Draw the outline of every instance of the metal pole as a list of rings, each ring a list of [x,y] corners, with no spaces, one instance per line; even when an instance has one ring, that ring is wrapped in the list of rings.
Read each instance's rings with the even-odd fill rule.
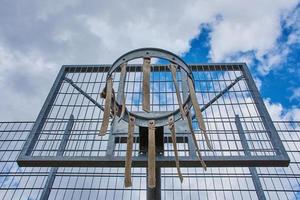
[[[160,167],[156,167],[156,187],[154,188],[149,188],[148,185],[148,181],[146,181],[147,183],[147,200],[161,200],[161,169]],[[148,178],[148,169],[147,171],[147,180]]]
[[[146,168],[147,175],[146,179],[147,185],[147,200],[160,200],[161,198],[161,167],[157,165],[156,164],[155,173],[156,183],[156,187],[154,188],[149,188],[148,185],[148,169]],[[163,154],[164,148],[164,128],[162,127],[157,127],[155,131],[156,136],[155,138],[156,154],[156,158],[160,158]],[[140,147],[139,146],[140,152],[140,156],[144,156],[147,152],[148,148],[148,128],[146,127],[139,127]]]
[[[249,169],[252,179],[255,189],[257,196],[259,200],[266,200],[266,199],[260,180],[257,171],[255,167],[249,167]],[[242,146],[244,150],[246,156],[251,156],[250,149],[246,139],[245,133],[242,126],[239,116],[240,115],[236,115],[235,117],[235,121],[239,136],[240,136]]]
[[[41,195],[40,200],[48,200],[51,190],[52,187],[55,180],[56,175],[58,170],[58,167],[52,167],[50,171],[47,178],[46,183],[43,190]],[[71,114],[66,127],[63,137],[60,143],[59,150],[58,148],[57,156],[62,156],[66,147],[74,122],[74,118],[73,114]]]

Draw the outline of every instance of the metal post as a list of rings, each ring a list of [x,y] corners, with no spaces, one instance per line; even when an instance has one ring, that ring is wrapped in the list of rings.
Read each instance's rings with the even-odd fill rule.
[[[160,200],[161,198],[161,167],[157,165],[156,166],[155,172],[156,182],[156,187],[154,188],[149,188],[148,185],[148,171],[146,167],[147,175],[147,181],[146,179],[147,185],[147,200]],[[155,133],[156,137],[155,138],[156,154],[156,158],[161,157],[163,156],[164,146],[164,128],[162,127],[156,127]],[[140,147],[140,156],[144,156],[147,151],[148,147],[148,128],[146,127],[139,127],[139,132],[140,144],[139,149]]]
[[[109,157],[113,157],[113,153],[115,148],[115,141],[116,135],[114,132],[114,127],[116,127],[119,123],[119,119],[120,119],[117,115],[113,120],[111,124],[112,124],[110,131],[109,137],[108,140],[108,144],[106,152],[106,155]],[[126,80],[126,72],[125,74],[121,73],[118,88],[118,90],[116,98],[117,102],[122,102],[123,100],[122,98],[124,94],[124,88]],[[128,135],[124,133],[122,133],[125,135]],[[127,130],[127,127],[124,129]],[[112,115],[111,116],[112,118]]]
[[[249,167],[250,172],[255,189],[259,200],[266,200],[266,198],[260,181],[258,175],[257,171],[255,167]],[[249,150],[249,146],[247,142],[243,128],[238,114],[235,117],[235,121],[239,136],[240,136],[242,146],[244,150],[246,156],[251,156],[251,154]]]
[[[183,69],[180,69],[182,82],[182,93],[183,99],[186,99],[188,96],[188,88],[187,81],[188,83],[187,74]],[[192,134],[187,134],[187,136],[189,152],[190,157],[197,158],[195,145],[192,138]],[[188,126],[188,121],[186,120],[184,120],[185,126]]]
[[[154,188],[149,188],[148,185],[148,181],[146,181],[147,183],[147,200],[160,200],[161,198],[161,169],[160,167],[156,167],[155,174],[156,172],[156,187]],[[148,169],[147,171],[147,179],[148,177]]]
[[[43,200],[47,200],[49,197],[55,178],[56,174],[58,170],[58,167],[52,167],[50,171],[47,178],[46,183],[42,192],[40,199]],[[74,122],[74,117],[71,113],[71,115],[68,121],[63,137],[60,143],[59,150],[58,148],[57,156],[62,156],[68,141]]]

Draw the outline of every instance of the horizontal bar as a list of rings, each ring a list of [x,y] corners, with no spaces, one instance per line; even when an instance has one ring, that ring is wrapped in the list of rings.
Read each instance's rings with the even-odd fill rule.
[[[115,136],[114,141],[115,139],[115,143],[127,143],[127,137],[121,136]],[[177,136],[176,138],[176,142],[179,143],[188,143],[188,136]],[[172,140],[171,135],[167,137],[164,137],[164,143],[172,143]],[[140,138],[138,137],[134,137],[134,143],[139,143]],[[91,141],[93,141],[92,139]]]
[[[24,167],[124,167],[125,163],[125,156],[123,157],[118,156],[114,157],[105,156],[99,157],[95,156],[83,157],[70,157],[66,156],[62,157],[51,157],[37,156],[33,157],[29,156],[20,157],[17,161],[18,165]],[[203,156],[203,159],[208,167],[287,167],[289,164],[289,160],[285,159],[285,157],[277,156],[260,157],[256,156],[227,156]],[[156,156],[156,165],[159,167],[175,167],[174,157],[172,156],[165,157],[161,156]],[[187,157],[179,157],[181,167],[201,167],[199,160],[194,157],[191,156]],[[132,166],[135,167],[147,167],[147,160],[148,160],[146,156],[141,156],[137,157],[133,157]]]
[[[192,64],[188,65],[191,69],[193,71],[240,71],[243,64],[244,63],[216,63],[212,63],[210,64]],[[96,72],[108,72],[110,67],[111,67],[111,64],[104,64],[102,65],[63,65],[68,73],[83,73],[87,72],[91,73]],[[135,64],[129,64],[127,69],[128,73],[132,71],[135,72],[141,71],[141,65]],[[163,71],[161,70],[169,71],[167,67],[166,66],[168,65],[152,64],[152,71]],[[120,68],[115,71],[120,72]]]

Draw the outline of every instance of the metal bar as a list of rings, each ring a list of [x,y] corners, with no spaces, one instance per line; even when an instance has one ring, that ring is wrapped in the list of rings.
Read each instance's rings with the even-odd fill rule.
[[[120,120],[120,119],[117,115],[113,120],[109,136],[108,141],[107,149],[106,154],[108,156],[113,156],[113,152],[115,147],[115,134],[113,134],[114,127],[117,125]],[[122,73],[121,72],[120,79],[118,87],[117,98],[116,96],[117,102],[121,102],[123,101],[122,97],[123,97],[125,91],[124,90],[125,83],[126,79],[126,73],[127,75],[126,71],[124,74]],[[121,67],[127,67],[127,65]]]
[[[52,167],[49,173],[44,187],[40,198],[42,200],[48,200],[55,178],[56,174],[58,170],[58,167],[54,167],[53,169]],[[68,139],[74,123],[74,117],[71,113],[71,115],[69,119],[62,139],[60,145],[58,149],[57,156],[62,156],[64,151],[67,144]]]
[[[252,179],[258,199],[263,200],[267,199],[266,198],[260,181],[258,175],[257,171],[255,167],[249,167],[249,169]],[[240,136],[241,142],[242,145],[246,156],[251,156],[251,152],[249,150],[249,146],[246,139],[245,135],[240,119],[238,115],[236,115],[235,119],[236,119],[235,121],[237,128],[239,136]]]
[[[163,157],[164,147],[164,131],[163,127],[157,127],[155,130],[155,147],[156,145],[155,152],[155,187],[151,187],[148,185],[150,181],[145,181],[147,182],[147,200],[160,200],[161,198],[161,168],[156,164],[156,160],[162,157]],[[142,145],[146,145],[141,148],[146,150],[149,157],[148,149],[149,151],[148,144],[149,146],[148,137],[148,128],[140,128],[140,136],[145,138],[141,140],[143,140],[144,141]],[[150,167],[146,167],[147,176],[147,180],[148,180],[149,173],[148,168]],[[141,157],[146,157],[143,155],[141,155]]]
[[[255,189],[257,195],[259,200],[266,200],[266,198],[258,175],[257,171],[255,167],[249,167],[250,172]],[[235,121],[239,136],[240,136],[241,142],[242,145],[246,156],[251,156],[251,154],[247,140],[238,114],[235,118],[236,119]]]
[[[205,111],[207,108],[215,102],[230,89],[240,80],[244,77],[243,75],[238,77],[235,80],[223,90],[217,95],[206,104],[201,108],[201,112]],[[195,116],[194,114],[192,118],[196,117]]]
[[[242,64],[242,71],[248,86],[253,97],[255,103],[258,109],[257,109],[259,113],[262,117],[261,118],[264,124],[268,131],[267,132],[273,146],[278,155],[278,156],[282,156],[284,160],[289,160],[289,157],[281,141],[276,129],[261,97],[256,86],[256,85],[246,64]]]
[[[156,181],[156,187],[154,188],[149,188],[148,185],[148,181],[147,184],[147,200],[160,200],[161,198],[161,169],[160,167],[156,167],[155,171]],[[147,178],[148,176],[148,169],[147,171]]]
[[[40,200],[48,200],[51,190],[52,187],[55,179],[56,174],[58,170],[58,167],[53,167],[55,168],[51,168],[49,173],[44,187],[41,195]]]
[[[194,70],[201,71],[224,70],[229,71],[240,71],[241,67],[244,63],[197,63],[195,64],[189,64],[188,66],[193,72]],[[103,72],[108,72],[110,67],[113,65],[109,64],[102,64],[100,65],[64,65],[62,66],[66,68],[66,72],[75,73],[81,73],[80,69],[82,68],[86,68],[86,72],[99,72],[99,68],[103,69]],[[128,64],[128,72],[132,72],[137,70],[134,68],[138,68],[138,70],[141,70],[141,65],[135,64]],[[165,68],[165,65],[161,64],[152,64],[152,71],[159,71],[163,68]],[[227,65],[231,65],[232,67],[228,69]],[[197,68],[201,65],[201,69]]]
[[[187,80],[188,82],[187,77],[188,79],[186,72],[184,70],[180,69],[181,73],[182,86],[183,98],[184,99],[186,99],[188,95],[188,89]],[[196,148],[194,142],[193,144],[192,134],[187,134],[188,139],[189,155],[192,157],[197,158],[196,152]],[[187,125],[188,121],[186,120],[185,120]]]
[[[101,105],[95,100],[85,92],[70,79],[68,78],[64,78],[64,80],[70,84],[79,92],[83,95],[93,103],[99,108],[103,111],[104,111],[104,107]],[[111,116],[112,118],[112,115]]]
[[[108,141],[108,143],[106,151],[106,156],[108,157],[112,157],[113,155],[113,154],[115,147],[115,136],[116,135],[112,134],[112,129],[111,127],[109,136]],[[115,123],[116,122],[118,118],[116,118],[118,117],[114,118],[114,122],[111,123]]]
[[[251,156],[251,154],[249,146],[247,142],[247,141],[242,125],[238,114],[237,116],[236,114],[235,119],[235,123],[238,131],[238,135],[239,133],[241,143],[246,156]]]
[[[69,119],[62,139],[57,153],[58,156],[63,156],[63,153],[65,149],[70,136],[70,133],[74,124],[74,118],[73,114],[71,114]]]
[[[182,87],[183,99],[186,99],[188,96],[188,91],[187,80],[187,76],[186,72],[182,69],[180,67],[181,77],[182,83]]]
[[[90,156],[86,157],[78,156],[73,157],[71,156],[56,157],[42,156],[26,156],[19,160],[18,159],[18,164],[23,167],[87,167],[123,167],[125,163],[125,156],[116,156],[112,157],[104,156]],[[285,160],[281,157],[275,156],[227,156],[203,156],[207,167],[272,167],[287,167],[289,164],[289,160]],[[174,156],[167,156],[163,157],[156,157],[156,165],[162,167],[175,167]],[[182,167],[200,167],[199,161],[194,157],[181,157],[180,159]],[[132,167],[147,167],[147,157],[143,156],[133,157]]]
[[[117,99],[116,97],[117,101],[117,102],[122,103],[123,99],[122,98],[124,94],[125,90],[124,92],[124,88],[126,80],[126,74],[128,73],[124,72],[126,73],[121,73],[120,76],[119,84],[118,88]],[[127,68],[127,65],[123,66],[121,66]]]

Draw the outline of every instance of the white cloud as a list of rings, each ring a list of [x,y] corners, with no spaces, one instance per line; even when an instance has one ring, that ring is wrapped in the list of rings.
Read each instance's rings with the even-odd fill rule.
[[[0,73],[0,97],[1,101],[0,106],[1,113],[0,120],[5,121],[16,119],[21,120],[33,120],[35,114],[37,114],[40,109],[45,98],[56,75],[57,71],[56,65],[49,62],[46,62],[40,54],[36,52],[32,52],[26,53],[5,51],[4,49],[0,47],[0,58],[1,62]]]
[[[271,50],[266,52],[262,57],[261,57],[257,59],[261,62],[260,63],[257,68],[258,72],[262,75],[267,75],[271,70],[278,69],[282,67],[280,64],[285,61],[286,58],[290,51],[288,46],[284,45],[280,46],[279,44],[278,46]]]
[[[300,108],[295,107],[290,109],[286,109],[279,103],[272,103],[270,99],[265,99],[264,102],[272,119],[272,120],[277,121],[285,120],[288,121],[300,121]]]
[[[295,11],[289,14],[286,18],[286,25],[287,27],[292,29],[293,30],[289,36],[287,42],[290,45],[300,43],[300,25],[299,21],[300,17],[300,9],[296,9]]]
[[[272,103],[270,99],[265,99],[264,102],[272,119],[272,120],[276,121],[277,120],[282,120],[284,117],[283,110],[283,106],[279,103]]]
[[[281,34],[280,23],[281,14],[290,11],[297,2],[292,0],[286,1],[281,0],[273,1],[238,1],[234,0],[228,1],[198,1],[194,0],[184,1],[125,1],[91,1],[87,2],[80,0],[72,1],[71,0],[55,2],[48,0],[45,1],[32,1],[24,3],[7,1],[1,5],[0,10],[1,15],[0,20],[0,65],[1,111],[0,120],[34,119],[44,100],[59,67],[63,64],[111,63],[122,54],[131,49],[148,46],[152,46],[166,49],[181,55],[189,51],[191,40],[200,34],[202,24],[208,24],[212,26],[210,52],[213,61],[221,60],[237,52],[246,51],[255,51],[255,56],[259,57],[272,48],[276,42],[276,38]],[[297,22],[290,16],[290,26]],[[243,57],[251,62],[253,58],[249,55]],[[290,41],[295,41],[296,36],[291,36]],[[272,63],[277,62],[276,57],[267,60],[273,60]]]
[[[190,46],[189,41],[199,34],[200,18],[190,19],[190,4],[178,1],[177,4],[171,1],[158,3],[154,2],[142,2],[138,1],[132,2],[105,2],[93,1],[88,4],[84,1],[65,1],[57,3],[50,1],[32,1],[25,4],[16,4],[8,2],[0,7],[1,18],[0,37],[0,76],[1,100],[0,107],[1,111],[0,120],[33,120],[39,111],[59,68],[63,64],[111,63],[122,54],[134,48],[150,46],[165,48],[176,53],[181,54],[189,50]]]
[[[285,118],[286,120],[291,121],[300,121],[300,108],[299,108],[296,107],[291,109],[286,113]]]
[[[292,95],[289,99],[290,101],[295,100],[300,101],[300,87],[298,88],[296,88],[292,89],[293,94]]]
[[[226,5],[220,6],[225,10],[222,12],[222,20],[221,20],[213,26],[213,30],[211,34],[211,45],[210,56],[213,61],[245,61],[249,64],[255,59],[259,61],[258,71],[262,74],[266,74],[271,70],[279,66],[280,63],[284,61],[289,52],[289,47],[285,44],[278,43],[278,39],[282,33],[281,21],[287,13],[290,13],[295,7],[298,1],[285,1],[281,0],[277,1],[237,1],[225,1],[228,6],[234,5],[232,9],[226,9]],[[299,12],[297,9],[296,12],[291,16],[286,17],[285,21],[289,21],[289,25],[293,27],[297,25],[297,18],[299,21]],[[300,37],[293,30],[289,40],[292,43],[297,41]],[[249,56],[248,52],[252,52],[251,56]],[[246,57],[242,56],[244,54],[248,55]]]

